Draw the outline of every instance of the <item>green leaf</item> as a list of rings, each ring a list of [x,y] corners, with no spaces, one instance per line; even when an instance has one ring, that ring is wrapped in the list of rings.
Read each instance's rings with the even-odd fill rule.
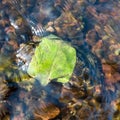
[[[71,76],[74,69],[74,67],[76,63],[76,53],[75,49],[65,42],[63,41],[58,37],[54,35],[49,35],[49,36],[42,38],[42,42],[40,43],[38,47],[36,47],[34,56],[33,57],[30,63],[27,71],[29,75],[38,79],[39,79],[42,85],[46,85],[52,80],[57,79],[58,83],[59,82],[65,83],[69,81],[69,79]]]

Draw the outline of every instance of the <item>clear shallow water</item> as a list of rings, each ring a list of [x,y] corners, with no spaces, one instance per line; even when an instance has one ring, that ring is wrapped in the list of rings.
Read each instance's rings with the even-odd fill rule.
[[[0,69],[0,102],[0,118],[4,120],[22,120],[38,119],[47,120],[51,119],[58,120],[97,120],[119,120],[119,103],[119,91],[120,69],[119,60],[120,58],[119,53],[120,49],[119,40],[119,10],[120,5],[119,1],[107,0],[68,0],[64,1],[60,0],[24,0],[13,1],[1,0],[0,3]],[[36,48],[41,41],[39,40],[51,34],[56,35],[64,41],[69,43],[76,49],[77,59],[76,65],[72,75],[68,83],[65,84],[59,83],[53,80],[48,85],[44,86],[40,85],[40,80],[30,76],[27,72],[28,67]]]

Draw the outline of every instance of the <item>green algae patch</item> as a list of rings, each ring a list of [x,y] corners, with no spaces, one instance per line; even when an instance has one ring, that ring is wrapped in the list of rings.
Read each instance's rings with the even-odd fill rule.
[[[47,85],[50,81],[55,80],[59,82],[64,83],[68,82],[73,72],[76,62],[76,50],[70,45],[62,40],[58,37],[54,35],[49,35],[49,36],[42,38],[42,42],[36,47],[34,56],[33,56],[31,61],[30,63],[27,71],[29,75],[33,77],[38,79],[43,86]]]

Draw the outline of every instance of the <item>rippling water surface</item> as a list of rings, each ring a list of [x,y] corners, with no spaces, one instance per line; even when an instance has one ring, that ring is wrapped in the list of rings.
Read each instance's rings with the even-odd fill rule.
[[[120,29],[120,0],[0,0],[0,120],[120,120],[120,103],[119,99],[120,95],[120,41]],[[44,38],[48,38],[50,36],[57,36],[49,39],[51,40],[55,40],[59,38],[61,41],[72,46],[76,52],[76,63],[70,78],[67,83],[57,82],[58,77],[49,81],[47,85],[43,86],[40,81],[42,80],[37,77],[31,76],[28,72],[28,68],[35,53],[36,49],[41,43]],[[57,70],[57,64],[61,65],[64,59],[60,56],[55,56],[61,58],[61,61],[55,65]],[[46,59],[51,59],[47,55]],[[64,64],[65,68],[68,65]],[[43,55],[46,55],[45,51]]]

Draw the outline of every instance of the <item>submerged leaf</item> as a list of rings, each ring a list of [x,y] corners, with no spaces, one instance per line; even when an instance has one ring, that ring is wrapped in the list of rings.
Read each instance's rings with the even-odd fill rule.
[[[43,38],[42,41],[36,49],[35,52],[35,54],[32,59],[30,64],[29,65],[28,70],[28,74],[31,75],[31,76],[39,79],[42,85],[46,85],[52,80],[58,79],[56,80],[59,82],[65,83],[68,82],[71,75],[73,71],[76,61],[76,53],[75,49],[65,42],[63,41],[58,37],[53,35],[49,35],[49,36]]]
[[[8,68],[8,66],[9,68],[11,64],[12,66],[12,62],[13,62],[11,57],[6,56],[2,54],[0,54],[0,71],[2,71]]]
[[[46,103],[42,101],[40,103],[42,104],[39,105],[38,103],[36,107],[34,107],[34,114],[35,120],[41,120],[39,119],[45,120],[49,120],[55,118],[58,114],[59,116],[60,110],[60,109],[53,104],[51,103]]]

